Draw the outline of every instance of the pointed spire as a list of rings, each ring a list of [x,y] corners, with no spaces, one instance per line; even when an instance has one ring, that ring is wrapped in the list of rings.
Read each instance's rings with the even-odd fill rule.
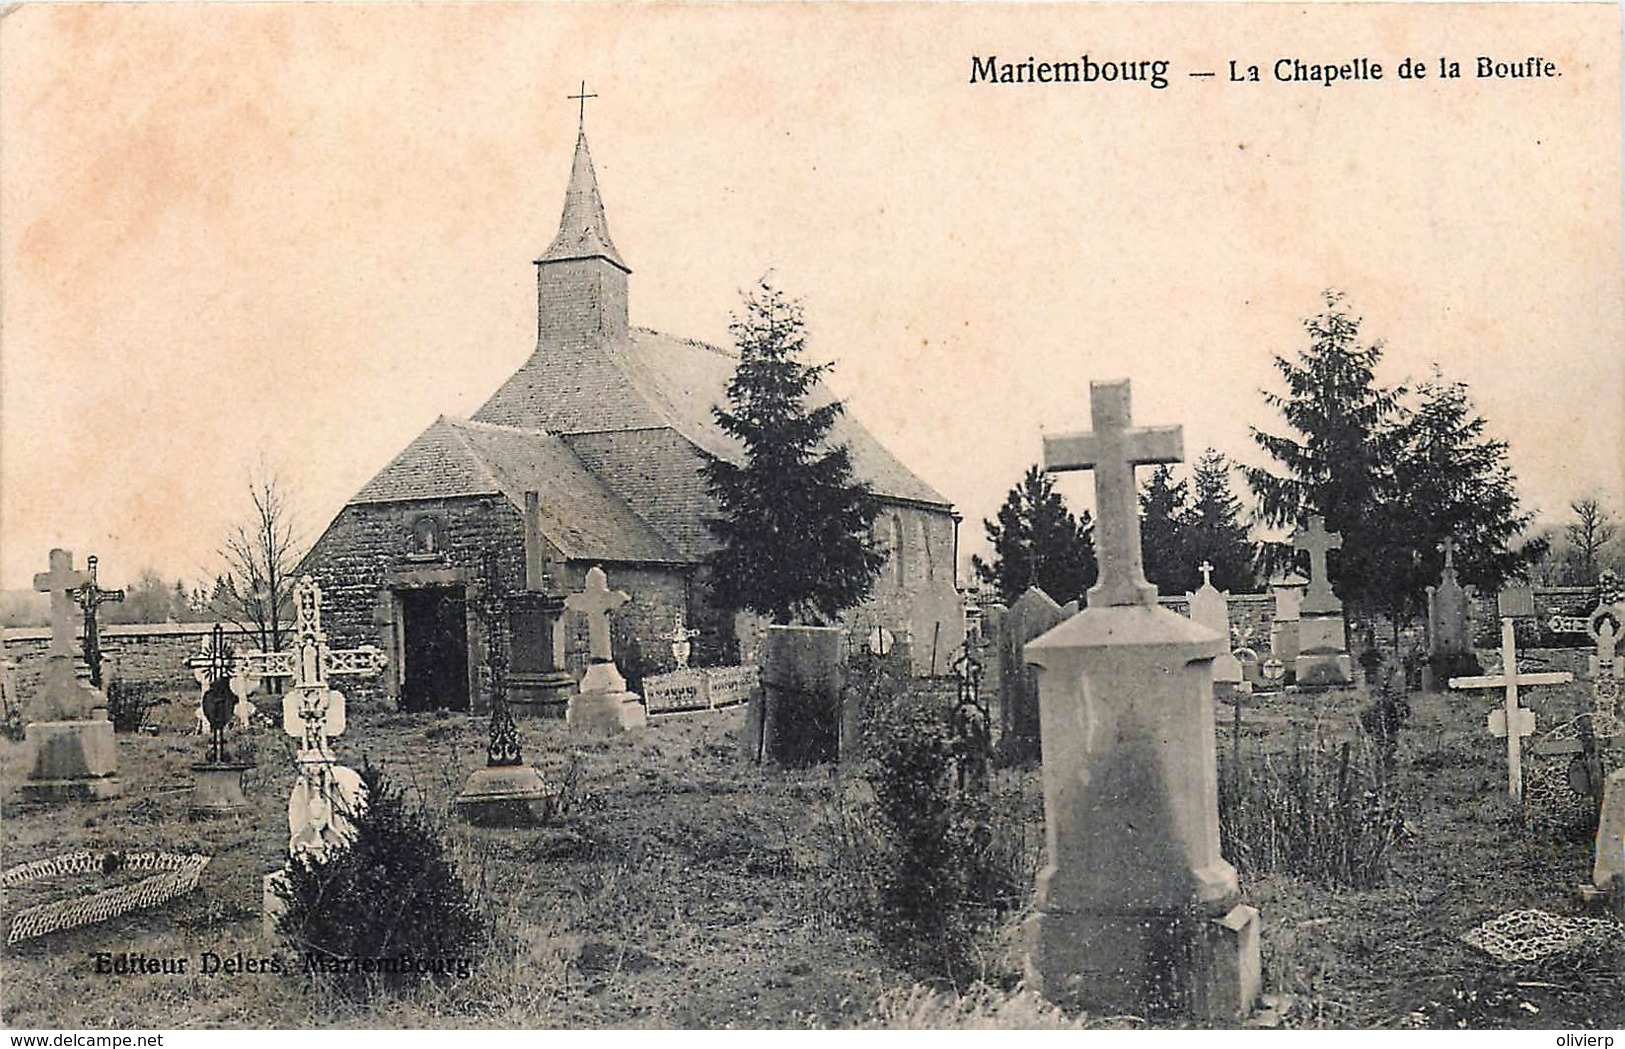
[[[535,262],[540,263],[591,258],[601,258],[630,274],[630,269],[620,257],[610,237],[607,221],[583,127],[579,130],[571,173],[558,232],[552,243]]]

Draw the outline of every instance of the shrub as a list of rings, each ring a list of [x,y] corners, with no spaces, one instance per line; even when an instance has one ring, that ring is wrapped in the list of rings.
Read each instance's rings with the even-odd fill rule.
[[[1276,759],[1262,752],[1225,754],[1220,768],[1219,797],[1222,852],[1243,872],[1258,875],[1277,873],[1299,876],[1324,884],[1362,889],[1383,884],[1388,872],[1388,850],[1403,834],[1403,819],[1398,797],[1370,743],[1307,741],[1295,732],[1290,751]]]
[[[301,955],[301,969],[331,974],[336,967],[373,960],[374,973],[336,973],[331,988],[344,997],[364,998],[380,987],[394,992],[424,983],[468,977],[474,949],[487,940],[489,932],[446,849],[441,827],[419,808],[410,805],[379,768],[367,764],[360,773],[369,800],[364,810],[352,817],[355,832],[351,843],[331,850],[324,863],[298,856],[289,861],[287,882],[277,890],[287,904],[276,926]]]
[[[1006,797],[956,789],[955,744],[946,709],[911,695],[888,697],[883,683],[877,687],[867,721],[865,777],[873,791],[873,833],[847,833],[846,840],[864,853],[856,858],[867,877],[868,898],[858,902],[878,941],[903,965],[922,976],[965,986],[971,978],[976,937],[1003,913],[1022,904],[1031,885],[1031,868],[1021,805]]]
[[[151,683],[111,678],[106,682],[104,691],[107,701],[107,712],[116,732],[134,732],[139,730],[145,719],[147,711],[160,702],[159,688]]]
[[[1379,769],[1385,780],[1392,777],[1396,759],[1400,732],[1412,712],[1403,688],[1396,679],[1398,673],[1392,668],[1386,668],[1381,671],[1372,702],[1361,709],[1359,716],[1360,724],[1375,745],[1379,761]]]

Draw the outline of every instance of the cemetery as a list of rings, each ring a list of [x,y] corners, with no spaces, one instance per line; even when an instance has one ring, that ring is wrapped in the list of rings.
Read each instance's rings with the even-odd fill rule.
[[[1098,582],[1064,608],[1034,585],[1009,608],[991,602],[945,677],[917,677],[909,661],[830,627],[769,627],[750,647],[759,664],[692,668],[694,631],[677,619],[666,635],[675,671],[643,678],[647,702],[617,669],[612,618],[633,599],[596,566],[562,607],[582,618],[589,659],[562,717],[516,717],[499,686],[489,715],[415,713],[344,694],[380,677],[388,659],[376,646],[338,647],[324,629],[322,588],[307,575],[292,590],[293,621],[277,651],[214,627],[132,732],[114,733],[104,691],[91,684],[104,591],[60,549],[34,583],[52,604],[49,646],[8,670],[7,703],[26,711],[23,737],[0,744],[7,857],[6,1023],[15,1026],[74,1024],[140,1026],[1245,1026],[1538,1027],[1625,1022],[1619,962],[1625,955],[1625,711],[1620,710],[1619,584],[1606,574],[1586,616],[1550,615],[1527,585],[1503,589],[1492,634],[1468,600],[1438,601],[1455,580],[1447,542],[1444,587],[1429,588],[1431,637],[1451,665],[1482,670],[1413,690],[1390,653],[1366,652],[1353,670],[1327,559],[1342,540],[1314,515],[1291,535],[1309,577],[1282,576],[1283,602],[1220,592],[1205,561],[1196,592],[1163,598],[1144,575],[1134,467],[1183,457],[1181,427],[1136,425],[1127,382],[1093,384],[1090,433],[1045,437],[1047,471],[1089,470],[1096,487]],[[460,954],[367,962],[298,940],[314,919],[298,888],[364,846],[371,810],[417,813],[418,853],[441,853],[459,885]],[[378,859],[367,899],[388,905],[388,862]],[[1572,626],[1587,645],[1528,648]]]
[[[594,23],[620,8],[474,11],[449,31],[436,6],[368,6],[365,31],[330,4],[293,32],[234,37],[258,103],[211,81],[196,89],[242,136],[203,131],[219,180],[193,178],[196,214],[159,190],[197,144],[160,126],[204,104],[149,105],[161,164],[124,164],[87,148],[95,198],[128,204],[119,168],[152,168],[148,214],[86,227],[22,193],[25,303],[114,284],[87,250],[72,281],[51,260],[82,238],[129,270],[140,309],[61,303],[28,345],[119,346],[93,367],[34,381],[42,404],[67,389],[102,441],[41,452],[56,465],[8,546],[0,673],[0,1023],[10,1029],[1590,1030],[1625,1026],[1625,559],[1607,472],[1551,452],[1612,442],[1611,420],[1567,390],[1556,409],[1512,347],[1549,324],[1552,383],[1583,358],[1588,389],[1605,388],[1614,317],[1561,296],[1593,285],[1557,268],[1526,299],[1477,316],[1502,287],[1479,259],[1525,236],[1462,177],[1417,204],[1379,180],[1452,146],[1452,174],[1488,168],[1436,119],[1403,150],[1357,135],[1349,164],[1299,106],[1215,139],[1180,107],[1223,75],[1178,69],[1156,119],[1103,92],[1085,123],[1038,92],[961,91],[950,105],[876,91],[861,119],[815,77],[779,112],[782,70],[749,65],[813,38],[769,8],[739,13],[661,8],[661,45]],[[552,84],[547,108],[508,94],[516,74],[601,51],[656,60],[704,40],[729,61],[664,90],[670,115]],[[421,15],[408,94],[399,69],[326,86],[340,116],[306,94],[335,38],[358,55]],[[60,71],[28,67],[22,182],[43,184]],[[220,272],[218,288],[175,276],[174,304],[120,254],[173,241]],[[162,326],[187,369],[131,381],[122,350],[159,339],[107,319]],[[1569,208],[1562,162],[1542,156],[1543,229],[1608,227]],[[880,62],[853,31],[839,82],[924,65],[909,49]],[[1371,208],[1450,265],[1396,270]],[[1379,306],[1369,327],[1343,292],[1301,283],[1298,272],[1352,273]],[[931,44],[938,14],[901,5],[876,37]],[[253,453],[246,507],[225,523],[220,471]],[[752,199],[748,178],[777,186],[825,245]],[[1211,157],[1233,164],[1196,202],[1163,200]],[[680,106],[720,98],[766,116],[685,124]],[[107,33],[93,11],[52,39],[70,57]],[[713,289],[761,252],[768,256],[728,311]],[[84,68],[131,87],[121,40]],[[125,401],[174,427],[171,443],[130,426]],[[212,549],[190,585],[133,564],[176,565]],[[1337,193],[1281,198],[1284,170]],[[966,4],[942,40],[970,39],[983,13]],[[1541,409],[1501,439],[1508,396]],[[238,155],[288,181],[246,189]],[[1565,88],[1607,64],[1580,48]],[[259,256],[294,259],[276,280],[254,280]],[[711,342],[639,325],[645,319],[709,331]],[[257,210],[247,227],[216,219],[244,200]],[[491,50],[453,63],[468,37]]]

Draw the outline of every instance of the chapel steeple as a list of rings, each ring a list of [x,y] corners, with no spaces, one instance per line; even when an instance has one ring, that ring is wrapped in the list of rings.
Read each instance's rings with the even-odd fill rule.
[[[584,107],[587,95],[584,82],[580,94],[568,97],[579,100],[578,135],[558,232],[549,247],[536,259],[538,287],[538,343],[576,342],[597,337],[624,337],[628,329],[627,278],[631,272],[612,242],[584,129]]]

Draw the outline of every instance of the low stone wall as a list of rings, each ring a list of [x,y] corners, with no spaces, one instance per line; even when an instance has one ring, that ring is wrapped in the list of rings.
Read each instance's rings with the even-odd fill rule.
[[[1232,594],[1225,600],[1232,634],[1232,643],[1243,643],[1262,653],[1268,651],[1275,606],[1273,594]],[[1189,616],[1189,598],[1182,596],[1159,598],[1159,605],[1181,615]]]
[[[156,687],[195,691],[197,685],[185,661],[199,653],[212,631],[213,623],[105,624],[100,629],[101,647],[105,658],[115,662],[119,679]],[[48,627],[8,628],[2,634],[6,656],[17,665],[16,677],[19,693],[29,696],[37,686],[50,643],[51,632]],[[258,647],[257,639],[234,626],[226,630],[230,643],[247,647]]]

